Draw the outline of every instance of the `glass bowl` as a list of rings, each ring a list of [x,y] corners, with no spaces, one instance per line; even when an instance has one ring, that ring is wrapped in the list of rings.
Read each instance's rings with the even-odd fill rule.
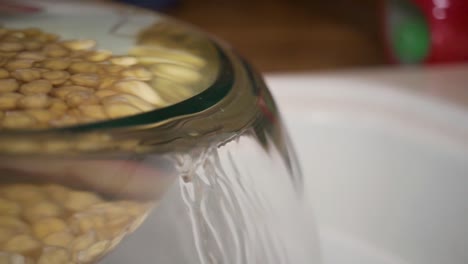
[[[13,125],[23,120],[7,109],[2,110],[0,141],[0,263],[96,263],[118,246],[123,239],[141,226],[151,211],[158,212],[160,202],[182,205],[190,227],[186,232],[191,234],[189,242],[197,254],[186,258],[193,263],[310,263],[317,258],[314,230],[302,202],[302,181],[295,158],[275,105],[262,79],[249,65],[226,45],[212,39],[189,26],[149,11],[117,5],[41,1],[42,12],[32,15],[8,14],[0,18],[2,42],[21,42],[27,50],[30,37],[45,45],[59,37],[74,45],[86,43],[74,40],[91,40],[122,59],[130,58],[151,74],[141,81],[153,89],[154,94],[142,94],[141,98],[149,101],[157,95],[154,109],[126,115],[110,115],[105,119],[78,120],[71,117],[60,123],[45,123],[32,118],[37,126]],[[148,259],[142,259],[130,253],[113,259],[112,263],[128,262],[147,263]],[[175,224],[183,220],[165,215],[157,217],[153,226],[163,222]],[[157,251],[156,245],[147,242],[137,250]],[[88,59],[91,51],[77,52],[80,62]],[[171,234],[152,239],[164,243]],[[46,67],[44,61],[34,62],[33,67]],[[158,260],[162,263],[180,263],[173,259]],[[18,56],[2,50],[1,57]],[[8,64],[0,62],[2,68],[8,70]],[[140,91],[133,87],[129,94]],[[60,56],[50,55],[46,61]],[[108,89],[100,86],[95,91]],[[157,263],[159,256],[152,256]],[[133,256],[125,262],[125,256]]]

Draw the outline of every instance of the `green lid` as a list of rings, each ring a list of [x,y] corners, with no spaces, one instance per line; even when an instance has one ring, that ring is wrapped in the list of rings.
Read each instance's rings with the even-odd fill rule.
[[[418,63],[423,61],[427,56],[429,52],[430,42],[430,35],[428,27],[426,23],[422,17],[407,17],[406,19],[397,24],[395,29],[393,31],[393,46],[394,52],[399,60],[405,63]]]

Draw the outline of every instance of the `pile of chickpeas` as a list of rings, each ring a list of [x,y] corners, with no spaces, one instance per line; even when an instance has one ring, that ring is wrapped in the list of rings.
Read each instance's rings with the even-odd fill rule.
[[[124,236],[133,231],[139,226],[149,212],[151,204],[126,200],[115,200],[107,201],[94,193],[51,184],[40,185],[24,184],[7,184],[0,187],[0,263],[23,264],[33,263],[44,264],[93,263],[110,251],[122,240]]]
[[[0,129],[16,129],[60,127],[93,122],[133,115],[166,106],[171,103],[163,99],[154,86],[170,82],[183,86],[199,81],[202,76],[197,69],[205,64],[202,59],[192,56],[183,56],[181,62],[162,59],[154,56],[148,56],[152,51],[151,47],[135,47],[132,55],[118,56],[107,50],[96,50],[96,41],[87,39],[71,40],[62,40],[56,35],[44,32],[38,29],[27,29],[15,30],[0,27]]]

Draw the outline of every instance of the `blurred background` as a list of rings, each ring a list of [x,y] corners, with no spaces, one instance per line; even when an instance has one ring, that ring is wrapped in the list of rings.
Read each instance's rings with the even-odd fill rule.
[[[157,9],[165,13],[197,26],[230,44],[260,70],[264,72],[326,70],[330,70],[363,67],[375,67],[385,64],[383,46],[379,33],[379,0],[214,0],[122,0],[122,2],[131,3]]]
[[[422,65],[461,62],[468,62],[468,1],[463,0],[294,0],[119,0],[158,10],[195,25],[233,45],[238,52],[249,59],[257,68],[264,72],[284,72],[338,70],[354,68],[375,67],[391,64],[403,64]]]
[[[426,65],[468,62],[468,1],[462,0],[231,0],[94,0],[101,2],[122,2],[156,10],[196,26],[231,45],[263,73],[327,71],[357,69],[382,68],[389,65]],[[11,12],[22,3],[30,2],[29,7],[38,2],[28,0],[0,0],[0,10]],[[59,2],[72,0],[49,0]],[[21,7],[23,13],[29,9]]]

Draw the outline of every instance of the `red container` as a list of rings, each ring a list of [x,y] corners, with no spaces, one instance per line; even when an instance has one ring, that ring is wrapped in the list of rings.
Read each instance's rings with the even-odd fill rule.
[[[387,53],[389,61],[398,64],[432,64],[443,63],[464,62],[468,61],[468,0],[389,0],[384,2],[383,9],[383,21]]]

